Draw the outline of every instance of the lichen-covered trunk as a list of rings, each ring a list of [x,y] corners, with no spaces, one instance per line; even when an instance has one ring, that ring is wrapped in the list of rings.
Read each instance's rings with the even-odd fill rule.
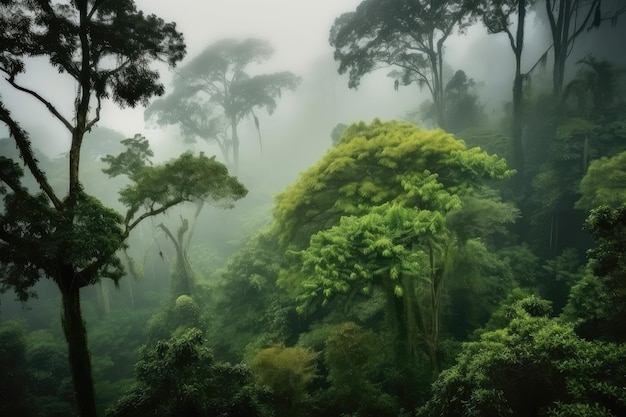
[[[62,325],[68,348],[68,356],[74,389],[75,401],[79,417],[97,417],[95,396],[89,350],[88,348],[86,328],[82,316],[80,302],[80,287],[69,285],[59,285],[62,295]],[[66,283],[71,283],[71,279],[66,276],[61,279]]]

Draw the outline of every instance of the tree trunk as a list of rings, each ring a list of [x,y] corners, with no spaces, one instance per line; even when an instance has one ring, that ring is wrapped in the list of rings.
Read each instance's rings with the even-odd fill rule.
[[[80,290],[79,286],[69,285],[66,289],[59,285],[62,295],[62,325],[68,348],[68,355],[70,368],[74,387],[75,400],[78,411],[80,417],[97,417],[96,405],[89,349],[88,349],[86,328],[82,316],[80,302]]]
[[[513,152],[513,166],[518,172],[518,176],[520,183],[523,179],[524,175],[523,134],[523,76],[521,72],[521,59],[524,43],[524,31],[526,8],[526,0],[518,0],[518,20],[516,38],[514,47],[514,51],[516,63],[513,90],[513,113],[512,130]]]
[[[236,175],[239,169],[239,141],[237,129],[237,121],[235,116],[231,118],[232,141],[233,163],[233,170]]]
[[[193,280],[191,268],[187,259],[186,251],[186,247],[184,247],[184,235],[188,229],[188,223],[187,219],[182,219],[182,223],[178,230],[176,238],[164,224],[159,224],[159,227],[164,231],[175,247],[176,253],[175,270],[174,274],[176,275],[172,283],[172,293],[176,298],[180,295],[193,295]]]

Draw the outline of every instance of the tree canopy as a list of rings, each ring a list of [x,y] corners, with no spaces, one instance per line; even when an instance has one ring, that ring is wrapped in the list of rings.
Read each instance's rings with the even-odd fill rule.
[[[495,178],[507,178],[515,173],[507,168],[505,161],[478,148],[467,149],[463,142],[441,130],[425,131],[412,124],[400,122],[382,122],[377,120],[368,125],[362,122],[352,125],[345,130],[337,146],[330,149],[323,158],[278,196],[274,212],[274,224],[281,241],[299,248],[308,246],[310,235],[337,225],[341,216],[367,214],[371,208],[386,203],[399,203],[424,210],[451,210],[456,206],[458,197],[451,197],[446,204],[436,197],[444,195],[456,195],[480,188],[482,179]]]
[[[410,349],[414,351],[419,343],[424,343],[434,371],[438,369],[438,347],[439,321],[444,284],[457,248],[469,238],[488,235],[482,232],[473,237],[473,232],[486,230],[475,219],[486,215],[493,224],[514,222],[517,211],[508,205],[494,201],[494,206],[476,217],[477,209],[466,214],[463,223],[453,219],[448,224],[448,216],[463,210],[464,198],[485,189],[482,180],[508,177],[514,173],[508,170],[504,161],[477,148],[467,149],[463,142],[440,130],[426,131],[407,123],[373,121],[371,125],[359,124],[350,126],[335,146],[312,168],[277,198],[274,229],[284,244],[292,248],[301,248],[295,272],[284,272],[279,282],[288,287],[298,282],[300,286],[295,292],[301,312],[321,299],[324,304],[339,294],[372,293],[375,286],[382,287],[401,333],[405,335]],[[491,215],[496,212],[502,213],[498,220]],[[453,226],[462,224],[458,234]]]

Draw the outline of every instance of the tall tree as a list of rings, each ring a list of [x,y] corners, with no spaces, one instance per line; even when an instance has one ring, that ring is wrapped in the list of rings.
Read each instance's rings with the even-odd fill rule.
[[[233,39],[223,39],[209,46],[198,55],[181,68],[174,80],[174,91],[166,97],[155,101],[145,112],[146,119],[155,118],[160,125],[178,124],[184,137],[191,140],[198,138],[214,142],[218,145],[227,163],[237,172],[239,168],[239,149],[240,141],[237,129],[240,122],[248,116],[253,116],[261,141],[259,121],[253,109],[264,108],[270,115],[277,106],[276,100],[284,90],[294,90],[299,83],[299,78],[290,72],[280,72],[268,74],[250,75],[247,71],[250,66],[264,62],[272,56],[274,51],[267,41],[252,38],[241,41]]]
[[[153,166],[150,159],[153,155],[146,138],[137,134],[134,138],[124,140],[125,151],[116,156],[108,155],[102,160],[110,165],[102,171],[111,177],[126,175],[133,182],[120,191],[120,200],[128,209],[125,223],[134,222],[138,209],[152,201],[166,201],[176,195],[176,204],[184,202],[194,202],[199,209],[207,201],[215,202],[225,208],[232,208],[232,201],[244,197],[247,191],[237,179],[229,175],[226,167],[215,160],[215,156],[209,158],[201,154],[197,157],[187,152],[177,159],[160,166]],[[186,252],[191,235],[186,240],[182,239],[188,230],[188,220],[183,219],[176,238],[163,223],[159,225],[173,242],[176,250],[176,276],[172,286],[174,297],[183,294],[192,295],[193,279]]]
[[[206,164],[207,160],[188,155],[177,160],[175,166],[164,166],[141,178],[134,184],[138,194],[125,217],[106,207],[86,192],[81,184],[81,150],[86,133],[99,121],[103,100],[111,99],[120,106],[144,105],[152,96],[164,93],[158,72],[151,68],[152,61],[162,61],[174,66],[185,55],[185,44],[175,25],[139,11],[132,0],[105,1],[81,0],[66,2],[18,0],[0,3],[0,25],[3,29],[1,36],[0,69],[9,85],[40,103],[67,131],[70,138],[68,176],[64,198],[58,195],[33,154],[29,137],[4,102],[0,102],[0,120],[5,123],[19,152],[22,164],[4,157],[0,157],[0,192],[4,199],[0,212],[0,291],[13,290],[22,301],[33,295],[33,286],[42,278],[52,279],[62,294],[62,323],[66,340],[78,414],[82,417],[96,416],[92,373],[85,326],[81,314],[80,290],[106,277],[118,281],[123,273],[116,252],[123,247],[130,231],[146,218],[162,213],[179,202],[211,195],[210,184],[217,179],[203,171],[194,177],[189,170],[176,172],[189,164],[189,159]],[[27,58],[46,57],[53,68],[74,82],[71,111],[67,114],[41,91],[22,85],[19,75],[27,70]],[[37,182],[42,192],[33,194],[21,184],[23,169],[25,165]]]
[[[476,11],[480,16],[489,33],[493,34],[500,33],[506,33],[515,58],[515,67],[513,87],[512,114],[512,135],[513,157],[512,164],[522,179],[524,172],[523,125],[523,83],[526,75],[522,73],[521,66],[522,55],[524,47],[526,9],[533,4],[535,0],[492,0],[488,2],[478,2]]]
[[[553,93],[556,98],[560,97],[564,86],[564,78],[566,62],[578,37],[588,28],[599,27],[603,21],[610,20],[614,26],[617,22],[617,17],[626,12],[626,7],[621,4],[611,10],[602,10],[602,0],[585,1],[581,0],[545,0],[545,6],[551,32],[554,59],[553,74]]]
[[[456,234],[450,214],[462,209],[467,201],[461,197],[469,196],[483,188],[482,179],[505,178],[511,175],[504,161],[495,156],[489,156],[478,148],[466,149],[464,144],[441,130],[424,131],[408,123],[383,123],[376,121],[371,125],[359,124],[348,128],[337,145],[330,150],[322,160],[279,196],[274,213],[274,228],[284,244],[293,249],[303,249],[295,265],[296,271],[286,271],[278,282],[286,287],[296,287],[295,295],[301,312],[323,300],[329,300],[339,294],[353,296],[359,293],[370,294],[377,285],[386,292],[390,316],[394,317],[401,343],[413,353],[419,353],[418,345],[422,345],[435,373],[438,369],[440,319],[445,282],[449,277],[454,250],[476,236],[486,237],[474,214],[467,212],[462,220],[464,231]],[[486,204],[479,210],[481,219],[490,218],[489,228],[514,221],[517,212],[507,204],[495,202],[491,208]],[[493,217],[493,212],[500,212],[500,218]]]
[[[335,21],[330,34],[330,44],[335,48],[334,57],[339,63],[339,73],[349,72],[349,87],[358,88],[361,78],[366,74],[383,67],[392,67],[400,69],[389,74],[395,79],[394,86],[416,83],[420,88],[425,87],[429,90],[436,108],[438,126],[445,128],[444,95],[443,64],[444,44],[455,28],[463,29],[467,23],[464,19],[466,15],[465,2],[457,0],[439,1],[364,0],[355,11],[342,14]]]

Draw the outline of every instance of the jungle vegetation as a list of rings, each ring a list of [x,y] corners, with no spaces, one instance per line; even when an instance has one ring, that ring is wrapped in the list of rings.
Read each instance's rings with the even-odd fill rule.
[[[620,29],[626,8],[618,1],[535,0],[447,1],[363,0],[356,9],[336,17],[329,38],[337,68],[352,89],[380,68],[388,68],[389,88],[425,88],[430,98],[398,120],[348,121],[319,136],[327,151],[270,200],[268,212],[247,194],[263,186],[244,178],[247,167],[240,162],[240,147],[263,146],[262,113],[273,114],[285,93],[297,95],[302,78],[289,71],[263,71],[274,50],[265,39],[221,39],[185,62],[186,42],[176,24],[138,10],[134,0],[0,1],[0,71],[10,91],[30,97],[64,127],[69,146],[60,158],[43,155],[6,97],[0,97],[0,119],[10,133],[0,143],[0,416],[299,416],[306,417],[549,416],[616,417],[626,415],[626,85],[618,51],[606,59],[584,49],[575,61],[569,55],[593,29]],[[511,48],[512,79],[502,116],[484,112],[478,76],[446,64],[446,42],[480,24],[493,36],[506,36]],[[164,129],[174,124],[187,151],[159,160],[148,136],[127,136],[107,127],[101,112],[107,100],[121,107],[145,106],[145,119]],[[41,58],[76,87],[67,96],[50,98],[23,76]],[[543,19],[551,46],[525,69],[527,12]],[[208,156],[190,146],[199,139],[217,146],[218,155]],[[159,77],[163,64],[177,68],[170,91]],[[240,126],[247,118],[254,123],[253,140],[241,141]],[[549,67],[548,82],[541,84],[541,67]]]

